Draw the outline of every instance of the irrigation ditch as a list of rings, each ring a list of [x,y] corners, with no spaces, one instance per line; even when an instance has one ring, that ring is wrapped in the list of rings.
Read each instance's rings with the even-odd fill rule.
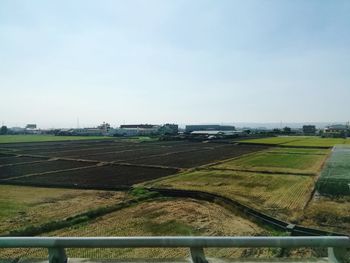
[[[216,194],[194,190],[187,190],[145,187],[142,191],[146,191],[146,193],[139,196],[139,197],[121,202],[111,206],[94,209],[59,221],[53,221],[36,227],[30,226],[26,228],[14,231],[8,235],[4,236],[38,235],[43,233],[60,229],[91,220],[106,214],[125,208],[143,201],[152,201],[163,197],[178,198],[188,198],[215,203],[233,212],[238,213],[242,216],[263,226],[276,230],[288,233],[291,236],[349,236],[346,234],[333,232],[311,228],[289,223],[278,219],[258,211],[233,199]],[[69,185],[62,186],[61,184],[60,188],[95,190],[119,191],[130,192],[135,191],[140,188],[128,187],[118,187],[118,188],[110,186],[99,187],[86,185],[82,186],[76,185],[75,186]],[[57,188],[57,184],[52,186],[37,184],[39,183],[31,184],[22,184],[37,187],[46,187]],[[17,182],[15,185],[19,185]]]

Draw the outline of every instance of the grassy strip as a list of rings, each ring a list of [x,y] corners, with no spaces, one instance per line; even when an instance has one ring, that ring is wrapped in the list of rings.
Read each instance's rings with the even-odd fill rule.
[[[318,173],[308,172],[297,172],[281,171],[265,170],[242,168],[244,169],[234,168],[224,168],[208,167],[210,168],[202,169],[200,170],[226,171],[230,171],[248,173],[253,173],[266,174],[275,175],[273,174],[280,175],[286,175],[305,176],[316,176],[317,174]]]
[[[262,138],[237,141],[237,142],[242,143],[263,144],[283,146],[298,147],[331,147],[338,144],[350,144],[350,139],[334,138],[323,138],[316,136],[280,136],[278,137]]]
[[[98,217],[114,212],[138,203],[143,201],[157,197],[159,194],[155,192],[151,192],[142,188],[135,188],[130,192],[134,199],[121,203],[105,207],[102,207],[95,209],[61,220],[56,221],[56,220],[48,222],[39,226],[29,226],[21,229],[10,231],[7,236],[36,236],[44,233],[53,231],[68,227],[85,222],[87,222]]]

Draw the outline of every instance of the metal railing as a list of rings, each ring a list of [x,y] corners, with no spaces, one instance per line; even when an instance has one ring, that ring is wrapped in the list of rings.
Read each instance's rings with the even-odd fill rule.
[[[204,263],[208,262],[205,256],[203,248],[209,248],[213,247],[218,248],[240,248],[253,247],[272,248],[270,247],[287,248],[308,247],[317,248],[328,248],[328,257],[330,261],[335,263],[346,262],[350,259],[347,250],[350,249],[350,237],[342,236],[337,237],[331,236],[324,236],[320,237],[0,237],[0,248],[48,248],[49,263],[63,263],[67,262],[67,257],[65,252],[65,248],[177,248],[181,247],[190,249],[191,258],[194,263]]]

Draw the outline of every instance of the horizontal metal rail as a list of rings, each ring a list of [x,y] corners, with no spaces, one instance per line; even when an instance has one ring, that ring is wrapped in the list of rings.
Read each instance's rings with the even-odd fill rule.
[[[164,247],[168,248],[181,247],[346,247],[350,248],[350,237],[335,237],[326,236],[322,237],[4,237],[0,238],[0,248],[14,248],[18,247],[37,248],[39,247],[44,248],[56,247],[73,248],[121,248],[150,247]]]
[[[196,263],[203,263],[207,262],[204,253],[203,248],[216,247],[230,247],[234,248],[253,247],[276,247],[285,248],[308,247],[319,247],[328,248],[328,254],[331,262],[345,262],[350,258],[347,254],[347,249],[350,249],[350,237],[342,236],[337,237],[333,236],[320,236],[316,237],[311,237],[0,237],[0,248],[47,248],[49,251],[49,262],[62,263],[67,262],[67,257],[65,253],[65,248],[156,248],[154,247],[171,248],[185,247],[190,248],[192,261]]]

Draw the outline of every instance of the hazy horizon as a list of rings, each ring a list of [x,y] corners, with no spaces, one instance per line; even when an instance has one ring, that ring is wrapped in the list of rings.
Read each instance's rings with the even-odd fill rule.
[[[215,1],[186,0],[170,1],[157,0],[105,1],[15,1],[5,0],[0,2],[0,84],[1,90],[0,121],[9,127],[35,123],[41,128],[76,127],[78,117],[80,127],[94,126],[106,121],[114,126],[125,123],[177,123],[182,124],[219,123],[310,123],[346,123],[350,118],[348,107],[350,90],[350,1],[276,1],[233,1],[229,0]]]
[[[269,129],[289,127],[293,129],[298,128],[302,128],[303,125],[314,125],[320,129],[324,128],[329,125],[338,124],[343,124],[347,125],[349,122],[338,122],[331,122],[273,122],[269,122],[265,123],[257,122],[230,122],[232,123],[225,122],[212,122],[190,123],[175,123],[181,128],[185,128],[186,125],[229,125],[234,126],[237,128],[265,128]],[[75,123],[77,124],[70,126],[45,126],[36,123],[38,129],[60,129],[83,128],[91,128],[96,127],[103,123],[85,124]],[[163,123],[138,122],[132,123],[128,122],[122,123],[118,123],[108,122],[112,128],[119,128],[120,125],[125,124],[147,124],[162,125],[166,123]],[[27,123],[20,124],[16,123],[18,125],[8,126],[8,128],[15,128],[20,127],[24,128]],[[7,125],[4,122],[3,125]]]

